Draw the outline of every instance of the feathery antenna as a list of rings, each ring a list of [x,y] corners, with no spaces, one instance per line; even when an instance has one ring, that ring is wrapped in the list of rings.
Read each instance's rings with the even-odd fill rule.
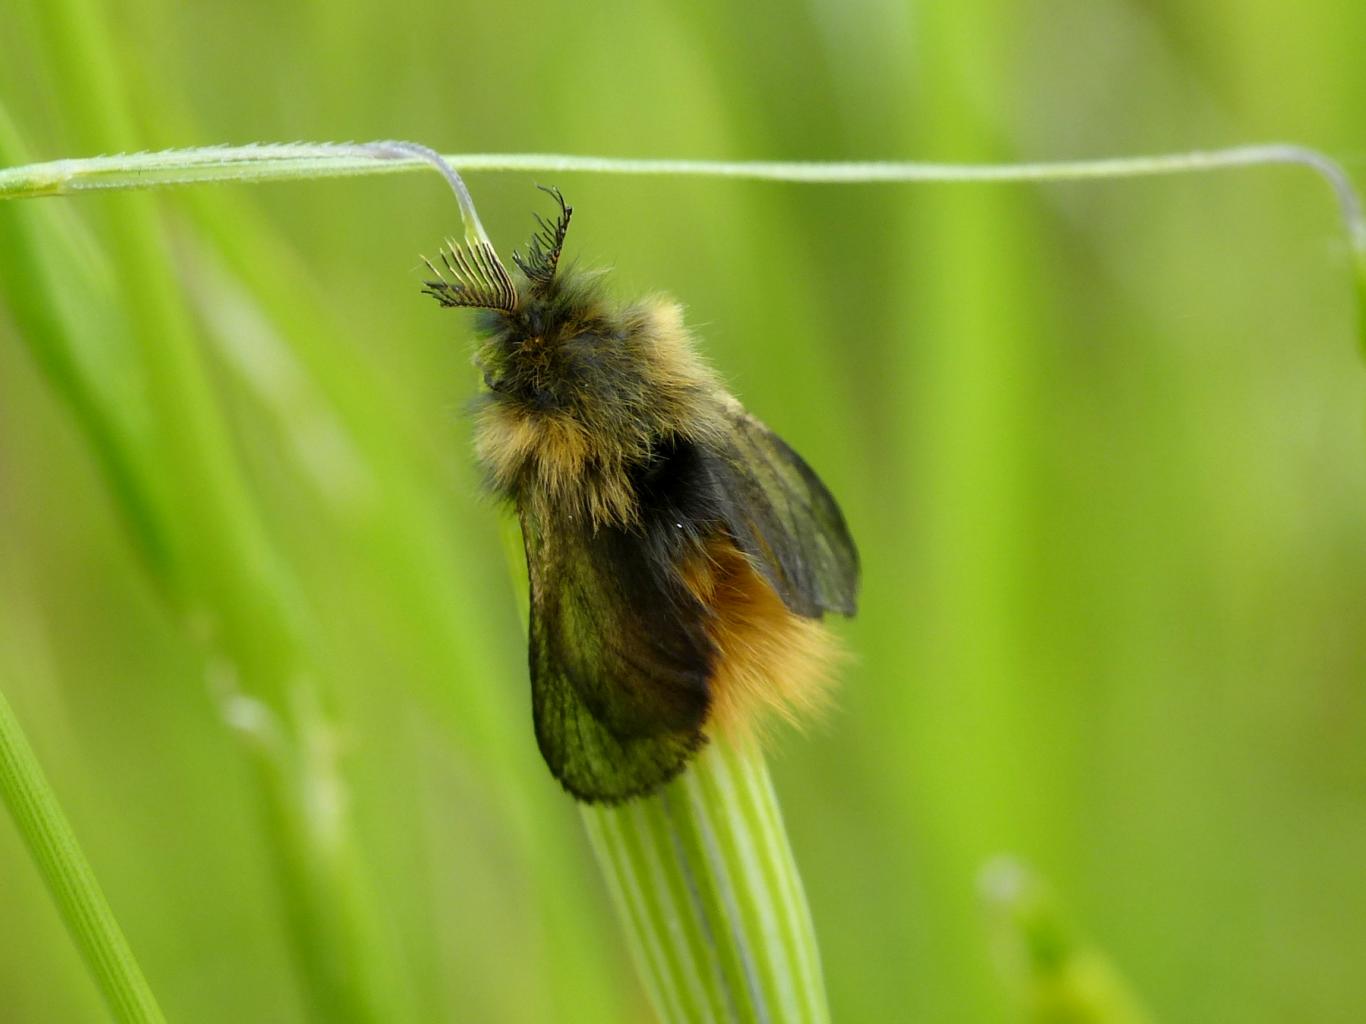
[[[511,313],[517,308],[518,296],[514,283],[488,243],[460,243],[448,238],[445,245],[438,253],[444,270],[423,256],[424,262],[436,279],[424,282],[423,292],[432,296],[444,307],[471,307],[495,309]]]
[[[424,282],[424,292],[433,296],[444,307],[479,307],[512,312],[517,308],[519,296],[510,274],[499,258],[479,218],[471,196],[462,178],[438,152],[420,144],[402,141],[387,141],[367,144],[367,148],[382,159],[419,158],[433,165],[446,179],[453,189],[460,207],[465,230],[463,243],[449,238],[439,254],[444,271],[431,261],[423,257],[424,262],[436,278]]]
[[[568,205],[558,188],[537,185],[539,189],[553,197],[561,210],[553,224],[538,214],[534,215],[540,230],[533,235],[527,247],[527,256],[524,258],[514,250],[513,260],[537,290],[546,288],[553,280],[561,254],[562,247],[573,212],[573,207]]]

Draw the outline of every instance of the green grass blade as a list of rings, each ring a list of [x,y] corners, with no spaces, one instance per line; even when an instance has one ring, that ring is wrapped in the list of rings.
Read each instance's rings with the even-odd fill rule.
[[[58,210],[34,206],[0,218],[0,251],[6,255],[4,276],[0,278],[0,301],[8,310],[28,351],[68,406],[87,437],[135,543],[154,580],[160,581],[169,570],[167,540],[157,520],[149,478],[155,475],[145,464],[147,425],[139,416],[141,402],[129,346],[111,330],[88,346],[80,346],[81,330],[69,312],[76,309],[99,309],[106,324],[119,322],[111,282],[97,272],[78,233],[78,223]],[[12,159],[26,152],[18,129],[0,102],[0,159]]]
[[[0,692],[0,793],[70,932],[117,1020],[128,1024],[163,1024],[163,1015],[56,798],[5,697]]]

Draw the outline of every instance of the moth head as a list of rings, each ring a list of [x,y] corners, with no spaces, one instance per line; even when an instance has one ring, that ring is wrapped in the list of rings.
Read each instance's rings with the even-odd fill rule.
[[[438,262],[429,262],[435,277],[424,288],[444,306],[480,307],[474,327],[480,339],[474,357],[487,391],[480,404],[498,405],[518,422],[553,419],[602,436],[622,433],[649,402],[650,346],[640,340],[648,333],[648,314],[635,307],[620,307],[605,296],[600,274],[560,266],[564,242],[573,211],[558,189],[542,187],[558,207],[550,216],[536,216],[537,229],[524,249],[514,254],[516,285],[511,283],[489,249],[448,244]]]

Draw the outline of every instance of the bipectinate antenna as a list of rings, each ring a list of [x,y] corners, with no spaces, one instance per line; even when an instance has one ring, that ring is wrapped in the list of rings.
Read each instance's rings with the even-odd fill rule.
[[[553,280],[561,254],[563,244],[573,212],[573,207],[568,205],[558,188],[543,186],[536,186],[555,199],[561,210],[553,223],[538,214],[534,215],[539,229],[532,237],[527,247],[526,258],[514,251],[513,256],[514,261],[536,290],[546,289]]]
[[[462,178],[438,152],[420,144],[401,141],[371,143],[366,147],[379,157],[387,159],[418,158],[432,164],[446,179],[453,189],[460,207],[464,226],[464,242],[448,239],[439,253],[439,264],[424,258],[435,279],[424,282],[424,291],[446,307],[478,307],[513,312],[517,307],[519,298],[512,278],[500,260],[479,218],[471,196]]]

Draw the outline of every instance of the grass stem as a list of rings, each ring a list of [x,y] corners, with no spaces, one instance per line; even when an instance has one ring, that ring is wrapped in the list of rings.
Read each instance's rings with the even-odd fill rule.
[[[0,793],[70,932],[115,1017],[125,1024],[164,1024],[163,1015],[53,792],[5,697],[0,692]]]
[[[695,176],[809,183],[1016,183],[1097,180],[1174,175],[1259,166],[1290,165],[1312,169],[1332,187],[1355,248],[1366,252],[1366,212],[1348,174],[1336,160],[1317,150],[1291,143],[1269,143],[1178,153],[1059,161],[981,164],[883,160],[863,161],[723,161],[676,159],[639,159],[557,154],[448,154],[442,158],[460,171],[580,172],[627,175]],[[0,170],[0,199],[61,195],[98,190],[140,190],[214,181],[266,181],[393,173],[430,168],[428,159],[405,152],[397,142],[367,143],[299,143],[220,146],[51,161]]]
[[[825,1023],[829,1016],[814,927],[762,754],[755,746],[737,747],[716,738],[685,774],[654,796],[615,808],[584,807],[583,815],[595,852],[606,876],[636,962],[659,1018],[668,1024],[701,1021]]]

